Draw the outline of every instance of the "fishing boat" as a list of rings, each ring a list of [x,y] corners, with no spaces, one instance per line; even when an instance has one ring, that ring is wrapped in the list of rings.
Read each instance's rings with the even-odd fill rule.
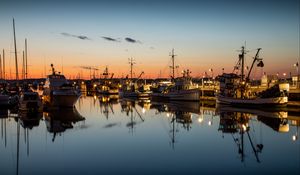
[[[174,50],[173,48],[171,55],[172,64],[170,67],[172,70],[172,77],[171,75],[172,81],[170,82],[165,82],[159,87],[158,91],[153,94],[152,93],[152,98],[155,99],[164,99],[162,98],[169,100],[190,101],[199,101],[200,99],[200,91],[198,88],[198,86],[193,83],[190,74],[191,73],[189,69],[185,70],[182,71],[183,76],[181,77],[175,78],[175,68],[179,67],[175,65],[175,57]]]
[[[175,85],[167,89],[162,95],[170,100],[191,101],[199,101],[200,97],[200,91],[197,86],[198,85],[193,84],[192,79],[190,75],[190,71],[188,70],[184,70],[183,72],[183,76],[175,79]]]
[[[143,72],[141,72],[139,76],[134,80],[133,79],[133,65],[135,64],[133,59],[132,58],[129,60],[130,68],[130,78],[127,77],[121,81],[121,87],[119,91],[119,96],[122,98],[150,98],[150,94],[152,93],[150,90],[150,86],[145,83],[143,84],[138,84],[138,82],[143,74],[145,73]]]
[[[150,94],[152,93],[149,86],[143,86],[145,85],[140,86],[135,82],[134,82],[131,80],[126,79],[126,80],[121,81],[123,82],[120,90],[119,91],[119,96],[122,98],[150,98]]]
[[[256,54],[254,58],[250,69],[246,77],[244,72],[245,68],[245,49],[246,48],[242,47],[241,54],[239,54],[239,59],[236,67],[235,65],[235,70],[241,70],[240,74],[234,73],[224,73],[220,76],[218,78],[220,82],[220,91],[217,96],[217,103],[227,104],[234,105],[272,105],[270,106],[279,105],[287,105],[288,101],[289,84],[285,83],[277,84],[273,86],[262,91],[256,91],[251,87],[250,76],[252,70],[255,63],[258,62],[257,67],[264,67],[264,63],[262,62],[262,58],[259,58],[259,53],[261,48],[258,49]]]
[[[103,74],[104,78],[97,87],[97,92],[102,95],[118,95],[119,91],[117,83],[116,85],[112,80],[114,75],[114,73],[110,73],[109,73],[108,68],[109,67],[106,67]],[[109,76],[111,74],[110,78]]]
[[[173,87],[174,83],[172,81],[166,80],[168,81],[159,81],[155,83],[152,84],[151,89],[152,93],[151,96],[151,100],[161,100],[166,99],[165,94],[172,85]]]
[[[81,93],[70,84],[67,80],[64,75],[60,74],[60,72],[56,73],[56,72],[52,63],[51,66],[52,70],[52,74],[47,76],[46,82],[45,82],[43,94],[43,101],[46,106],[53,107],[74,107],[75,104],[81,95]]]

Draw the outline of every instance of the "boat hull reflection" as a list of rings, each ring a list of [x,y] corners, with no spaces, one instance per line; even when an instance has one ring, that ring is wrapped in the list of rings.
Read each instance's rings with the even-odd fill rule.
[[[220,114],[220,120],[222,119],[225,114],[233,113],[236,115],[242,115],[246,114],[250,116],[251,117],[255,117],[256,115],[257,120],[260,121],[273,129],[278,132],[288,132],[289,130],[288,116],[288,112],[286,111],[275,109],[277,108],[265,110],[260,109],[248,108],[236,108],[231,106],[225,105],[218,105],[217,110]]]
[[[68,129],[73,128],[73,124],[77,122],[85,120],[85,118],[79,114],[76,108],[64,108],[66,109],[54,110],[50,112],[45,112],[44,115],[46,125],[48,132],[53,133],[54,133],[52,141],[56,140],[55,139],[56,134],[59,133],[65,132]]]

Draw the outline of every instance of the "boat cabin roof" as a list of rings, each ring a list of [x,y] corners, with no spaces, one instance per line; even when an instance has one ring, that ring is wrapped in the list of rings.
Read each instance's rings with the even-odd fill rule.
[[[52,79],[65,79],[65,76],[60,74],[52,74],[47,76],[49,77],[47,78]]]

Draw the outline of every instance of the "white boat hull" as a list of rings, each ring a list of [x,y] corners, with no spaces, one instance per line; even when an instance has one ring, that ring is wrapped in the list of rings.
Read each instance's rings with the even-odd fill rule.
[[[76,103],[80,96],[81,95],[74,94],[70,95],[72,94],[65,95],[61,94],[55,94],[57,95],[53,95],[49,96],[50,95],[43,96],[44,99],[43,100],[44,104],[48,107],[74,107]]]
[[[226,97],[218,96],[217,99],[217,103],[225,104],[236,105],[286,105],[288,102],[288,97],[280,97],[268,98],[264,98],[246,99],[241,99]]]
[[[148,98],[150,97],[150,93],[136,92],[126,92],[120,91],[119,94],[120,97],[123,98]]]
[[[170,98],[168,99],[173,100],[190,101],[199,101],[200,99],[200,91],[197,89],[192,89],[190,90],[185,90],[173,91],[165,94],[165,97]]]

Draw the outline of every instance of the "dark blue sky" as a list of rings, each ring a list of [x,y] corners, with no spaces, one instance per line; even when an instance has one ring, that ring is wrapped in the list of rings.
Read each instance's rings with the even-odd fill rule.
[[[141,63],[150,66],[149,70],[152,74],[159,71],[153,62],[164,64],[168,63],[168,53],[174,47],[179,56],[179,63],[186,64],[181,67],[191,67],[198,74],[210,67],[218,67],[215,69],[221,70],[221,65],[229,69],[234,65],[237,50],[247,40],[247,46],[250,50],[261,46],[263,53],[269,63],[281,71],[289,71],[290,67],[299,57],[299,10],[299,0],[261,0],[243,1],[229,0],[223,1],[219,0],[191,1],[144,1],[140,0],[126,1],[111,0],[107,1],[2,1],[0,3],[0,22],[1,28],[0,39],[0,48],[10,49],[12,41],[11,23],[13,16],[17,23],[17,34],[20,39],[27,37],[31,42],[33,58],[46,57],[46,61],[56,61],[62,57],[68,61],[76,57],[74,64],[83,64],[83,58],[90,58],[90,62],[96,62],[95,58],[111,58],[97,64],[113,65],[128,57],[136,57]],[[128,42],[127,37],[137,42]],[[274,70],[266,68],[270,73]],[[21,46],[23,41],[19,41]],[[104,38],[114,39],[109,40]]]

